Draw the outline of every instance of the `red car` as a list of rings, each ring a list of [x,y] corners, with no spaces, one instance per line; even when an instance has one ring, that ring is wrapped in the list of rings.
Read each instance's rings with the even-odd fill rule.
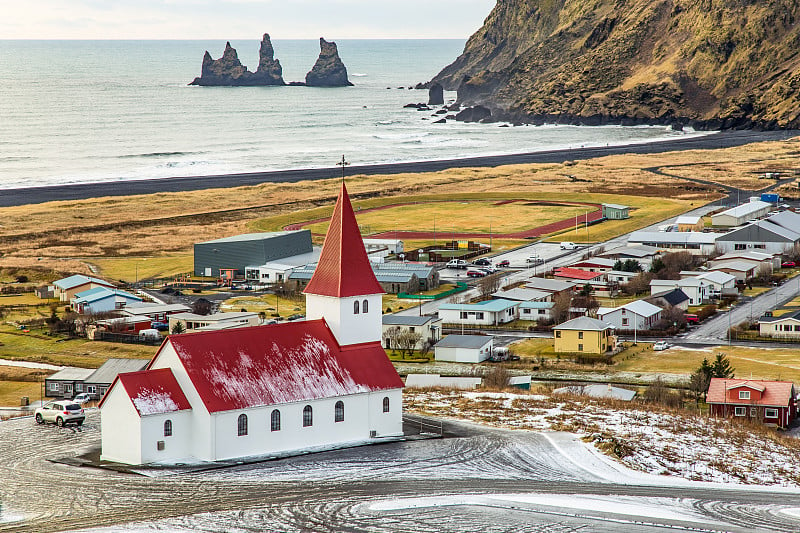
[[[503,260],[498,262],[494,265],[497,267],[509,267],[510,265],[510,264],[509,260]]]
[[[690,324],[698,324],[699,322],[699,317],[695,314],[685,314],[685,318],[687,323]]]
[[[795,261],[786,261],[781,264],[781,268],[793,268],[797,266]]]
[[[482,277],[486,276],[488,274],[486,272],[478,270],[468,270],[466,274],[469,277],[475,278]]]

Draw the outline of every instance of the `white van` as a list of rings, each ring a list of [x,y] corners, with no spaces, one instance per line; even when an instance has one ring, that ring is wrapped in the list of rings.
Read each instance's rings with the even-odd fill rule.
[[[451,259],[446,265],[447,268],[464,269],[468,267],[468,262],[462,259]]]
[[[576,244],[572,242],[561,242],[560,245],[560,249],[565,250],[575,250],[576,248]]]

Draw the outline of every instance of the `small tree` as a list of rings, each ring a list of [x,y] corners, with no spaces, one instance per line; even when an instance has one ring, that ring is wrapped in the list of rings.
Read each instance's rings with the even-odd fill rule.
[[[491,274],[479,279],[477,283],[477,287],[481,298],[484,299],[488,298],[500,288],[501,280],[501,273],[494,273],[496,274]]]
[[[707,393],[710,382],[710,375],[704,372],[702,368],[698,368],[695,372],[691,374],[688,385],[688,388],[694,397],[696,404],[699,404],[700,397],[702,396],[704,400]],[[707,363],[707,360],[703,362]]]
[[[396,341],[399,349],[404,357],[407,355],[411,355],[422,339],[422,335],[420,333],[407,329],[400,332],[397,336]]]
[[[498,364],[490,369],[483,377],[483,383],[485,388],[502,390],[509,386],[510,376],[510,372],[503,366]]]
[[[398,337],[401,332],[401,328],[398,326],[394,326],[389,328],[384,332],[382,336],[384,341],[384,345],[388,347],[393,350],[398,349]]]
[[[729,379],[734,377],[735,369],[731,365],[729,360],[725,354],[720,352],[716,354],[714,362],[712,365],[712,377]]]
[[[556,323],[561,323],[568,319],[572,300],[571,295],[565,292],[563,292],[556,295],[553,300],[553,307],[551,311],[553,319]]]
[[[180,321],[176,321],[171,330],[171,334],[180,334],[184,332],[185,330],[183,323]]]
[[[622,287],[622,289],[625,294],[634,295],[649,292],[650,288],[650,282],[653,278],[653,274],[648,272],[641,272],[633,277],[627,284]]]

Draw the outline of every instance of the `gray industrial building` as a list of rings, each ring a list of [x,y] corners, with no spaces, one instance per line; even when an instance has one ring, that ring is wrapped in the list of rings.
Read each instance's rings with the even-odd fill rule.
[[[244,277],[246,267],[262,265],[285,258],[298,255],[311,253],[313,250],[310,230],[298,230],[276,232],[245,234],[194,244],[194,273],[198,276],[220,277],[220,269],[226,270],[235,269],[235,276]]]

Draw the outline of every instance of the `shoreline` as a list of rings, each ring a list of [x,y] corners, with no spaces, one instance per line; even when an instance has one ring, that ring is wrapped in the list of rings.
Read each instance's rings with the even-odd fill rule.
[[[800,130],[753,131],[749,130],[728,130],[708,135],[679,139],[611,146],[552,150],[517,154],[482,156],[463,158],[397,163],[372,164],[345,167],[344,177],[356,175],[386,175],[408,173],[434,172],[452,168],[483,167],[537,163],[560,163],[571,160],[582,160],[612,155],[633,154],[654,154],[675,151],[720,149],[767,141],[783,140],[800,135]],[[342,167],[329,167],[200,176],[156,178],[8,189],[0,190],[0,207],[31,205],[53,201],[80,200],[102,197],[115,197],[168,192],[184,192],[210,189],[258,185],[262,183],[292,183],[342,177]]]

